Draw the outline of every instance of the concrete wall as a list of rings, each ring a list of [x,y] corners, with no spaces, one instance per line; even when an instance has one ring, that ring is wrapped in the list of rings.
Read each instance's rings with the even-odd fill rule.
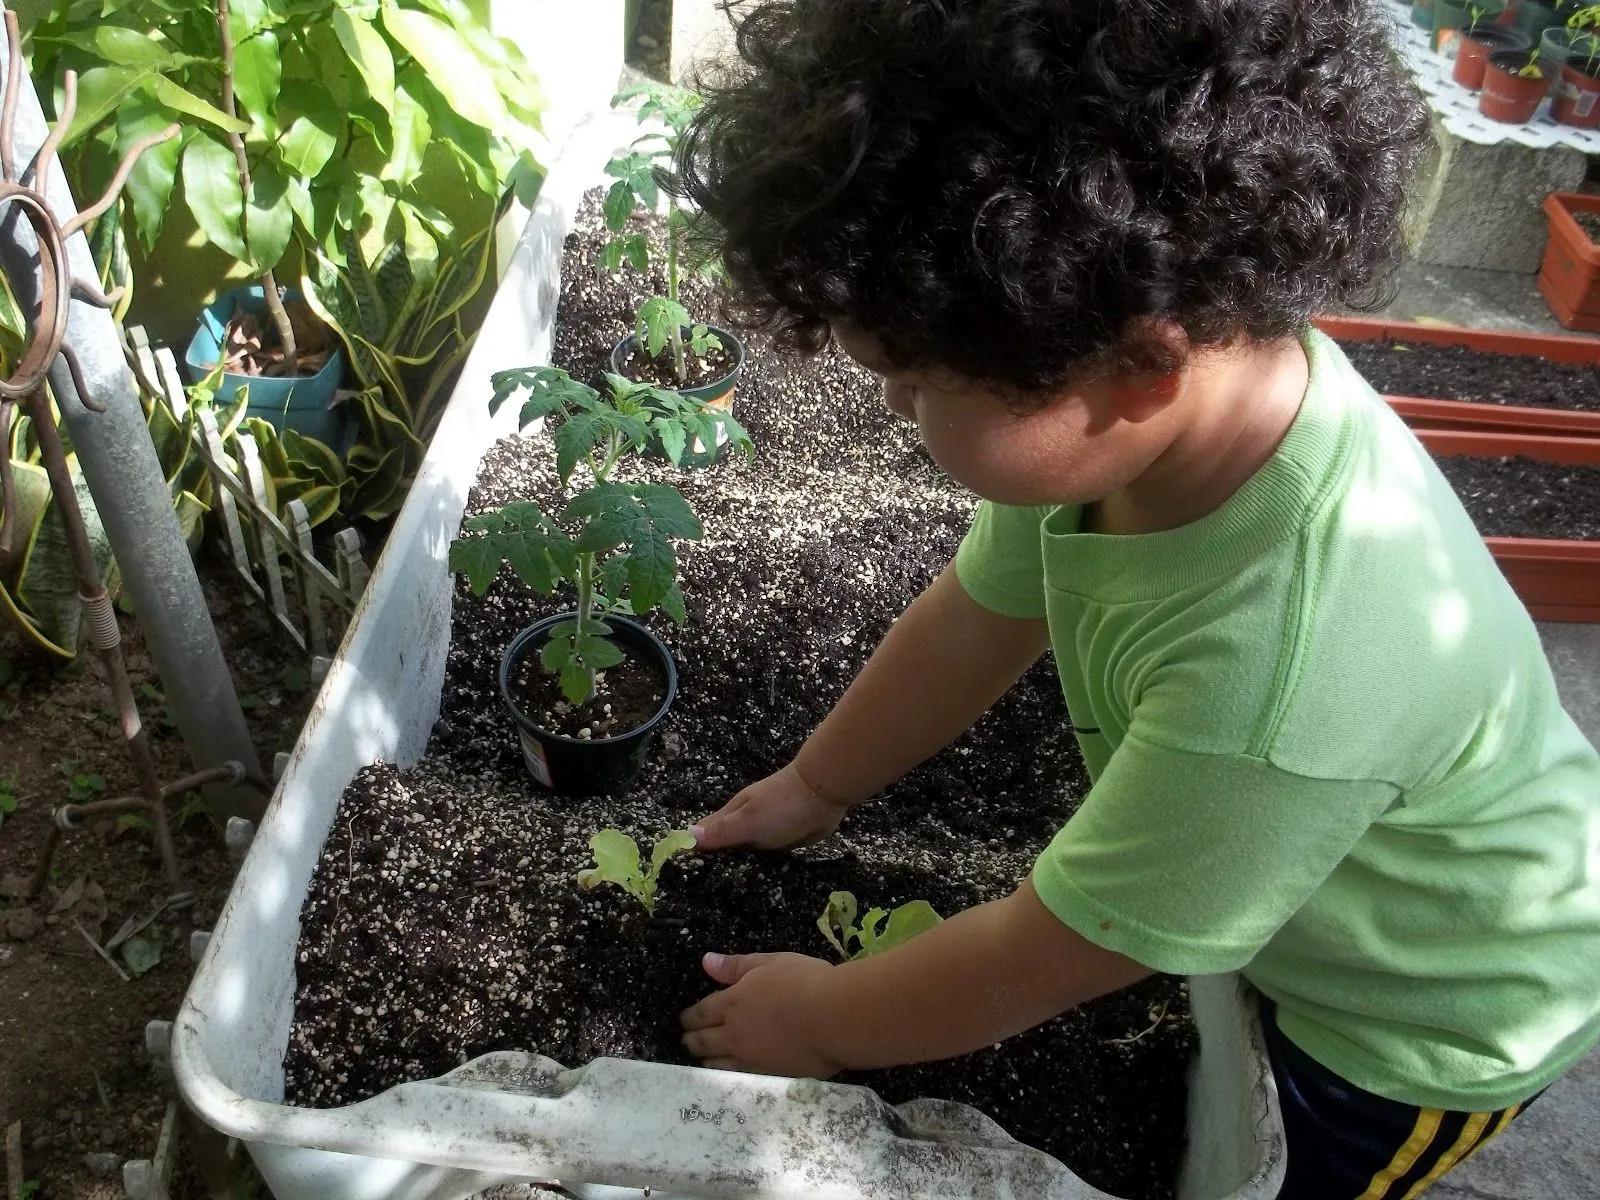
[[[1436,119],[1433,131],[1435,144],[1419,176],[1406,236],[1412,257],[1422,264],[1528,273],[1539,271],[1547,235],[1546,219],[1539,206],[1551,191],[1573,191],[1585,176],[1586,156],[1568,147],[1531,148],[1508,141],[1490,145],[1471,142],[1450,133]]]
[[[674,0],[673,7],[671,49],[671,77],[674,82],[690,83],[695,64],[735,54],[733,25],[714,0]]]

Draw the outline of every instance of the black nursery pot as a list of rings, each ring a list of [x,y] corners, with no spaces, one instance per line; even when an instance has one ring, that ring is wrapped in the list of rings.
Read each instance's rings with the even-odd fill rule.
[[[575,615],[569,612],[546,617],[521,631],[504,652],[498,676],[502,699],[517,725],[525,765],[536,782],[557,795],[600,795],[623,791],[637,777],[654,739],[657,728],[674,703],[677,690],[676,664],[667,646],[642,624],[620,615],[601,618],[611,628],[614,641],[639,656],[655,662],[665,678],[665,695],[658,709],[643,723],[614,737],[585,740],[550,732],[525,715],[511,698],[510,675],[524,658],[536,656],[547,642],[551,628]]]
[[[746,350],[741,340],[731,332],[718,326],[707,326],[708,330],[717,336],[732,358],[732,366],[724,375],[705,384],[679,389],[680,394],[731,414],[734,406],[737,384],[746,362]],[[687,467],[700,467],[712,465],[726,453],[726,442],[712,449],[705,449],[697,439],[684,453],[681,465]],[[637,339],[632,333],[614,345],[610,358],[610,369],[614,374],[623,375],[623,365],[634,351]],[[665,456],[658,441],[650,447],[650,452],[658,456]],[[683,326],[682,333],[686,340],[691,331]]]

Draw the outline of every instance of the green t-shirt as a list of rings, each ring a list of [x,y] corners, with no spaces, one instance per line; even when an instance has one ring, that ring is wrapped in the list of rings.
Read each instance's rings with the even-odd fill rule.
[[[1549,1084],[1600,1040],[1600,759],[1561,706],[1535,627],[1429,455],[1325,336],[1306,334],[1311,379],[1300,412],[1276,454],[1217,511],[1180,529],[1129,537],[1078,532],[1079,509],[982,506],[956,558],[959,580],[977,603],[1006,616],[1047,619],[1067,704],[1094,786],[1035,865],[1034,886],[1053,914],[1088,939],[1163,972],[1206,974],[1238,970],[1277,1004],[1284,1034],[1319,1062],[1367,1091],[1419,1106],[1479,1111],[1509,1107]]]

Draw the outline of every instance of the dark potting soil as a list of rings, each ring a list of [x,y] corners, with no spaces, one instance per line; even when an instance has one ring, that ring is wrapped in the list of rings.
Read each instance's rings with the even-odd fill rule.
[[[617,666],[596,674],[596,694],[590,701],[574,707],[561,692],[558,677],[545,670],[535,654],[522,659],[510,673],[510,693],[519,710],[547,731],[570,737],[601,740],[621,735],[647,721],[659,709],[666,692],[666,680],[659,665],[623,649],[627,657]]]
[[[1593,243],[1600,245],[1600,212],[1584,211],[1573,212],[1574,219]]]
[[[1520,456],[1499,458],[1443,457],[1436,460],[1483,535],[1591,540],[1600,539],[1600,468],[1534,461]]]
[[[697,356],[685,346],[686,381],[681,384],[678,380],[673,356],[670,346],[653,359],[636,348],[624,359],[621,372],[626,378],[639,382],[647,382],[665,388],[697,387],[722,379],[733,369],[733,355],[727,349],[709,349],[704,356]]]
[[[1460,345],[1445,346],[1396,340],[1342,341],[1341,347],[1364,378],[1381,394],[1572,410],[1600,411],[1600,366],[1558,363],[1541,357],[1492,353]]]
[[[899,614],[953,556],[976,502],[935,470],[910,428],[886,414],[875,379],[830,350],[811,362],[786,359],[753,337],[737,413],[759,447],[756,462],[681,473],[660,462],[629,460],[628,477],[675,482],[705,523],[705,540],[680,546],[688,624],[649,620],[678,658],[680,695],[634,788],[615,798],[552,799],[529,780],[495,685],[500,653],[522,627],[571,601],[535,597],[508,572],[479,600],[458,589],[439,726],[423,762],[403,772],[381,764],[363,771],[344,794],[303,909],[294,1024],[284,1067],[288,1100],[318,1107],[355,1102],[408,1079],[433,1077],[489,1050],[532,1050],[572,1067],[602,1054],[685,1063],[676,1014],[711,990],[698,965],[704,950],[832,953],[814,924],[832,890],[850,889],[865,906],[927,899],[944,915],[1012,891],[1087,788],[1052,662],[1043,660],[964,737],[848,819],[837,837],[797,853],[728,852],[675,858],[664,871],[657,913],[682,925],[650,925],[632,900],[610,888],[581,892],[574,876],[590,864],[589,836],[617,826],[644,842],[683,826],[789,760]],[[1080,1008],[999,1046],[951,1061],[858,1076],[891,1103],[928,1095],[973,1103],[1021,1140],[1058,1156],[1092,1184],[1120,1197],[1170,1197],[1180,1154],[1193,1030],[1182,981],[1162,977]],[[644,281],[598,271],[603,229],[595,192],[566,248],[554,360],[580,378],[595,379],[642,297]],[[517,436],[490,450],[468,503],[469,515],[514,499],[560,500],[547,440]],[[697,279],[684,300],[707,312],[714,297]]]

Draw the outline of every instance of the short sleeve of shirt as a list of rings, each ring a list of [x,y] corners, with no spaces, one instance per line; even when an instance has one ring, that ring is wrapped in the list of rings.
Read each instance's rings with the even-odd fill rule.
[[[1384,782],[1314,779],[1287,772],[1264,760],[1239,754],[1210,755],[1168,749],[1140,738],[1134,728],[1122,741],[1083,803],[1036,862],[1033,879],[1041,900],[1059,919],[1087,939],[1164,973],[1217,974],[1243,967],[1294,914],[1398,796],[1398,788]]]
[[[1000,505],[987,501],[981,504],[954,560],[958,579],[969,596],[980,605],[1003,616],[1034,620],[1046,616],[1041,524],[1051,509]]]

